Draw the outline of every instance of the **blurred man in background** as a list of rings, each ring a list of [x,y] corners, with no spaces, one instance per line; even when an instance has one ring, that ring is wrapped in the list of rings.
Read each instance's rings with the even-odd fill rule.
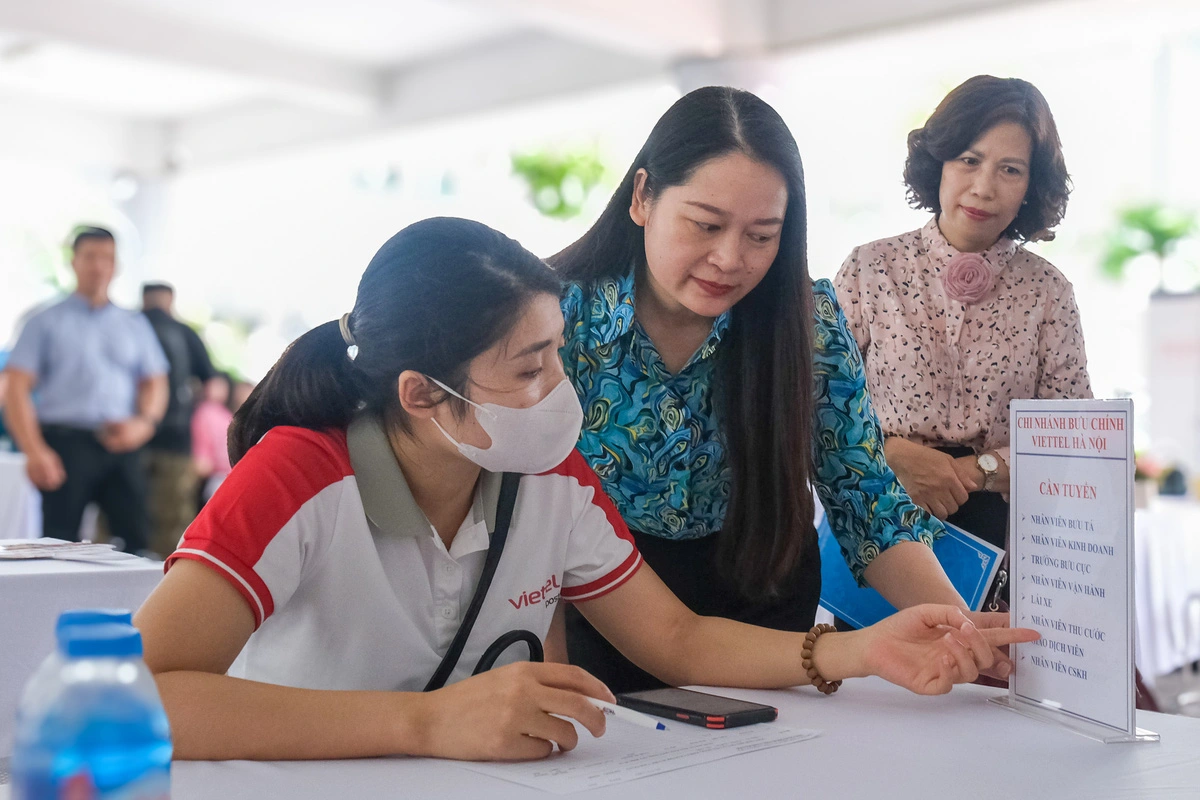
[[[163,557],[173,552],[184,531],[197,513],[197,487],[199,479],[192,460],[192,417],[205,384],[216,376],[206,348],[197,332],[174,316],[174,289],[166,283],[147,283],[142,288],[143,312],[150,323],[167,358],[169,395],[167,409],[155,435],[147,444],[145,458],[149,490],[150,548]]]
[[[78,287],[69,297],[29,318],[6,364],[8,383],[4,414],[10,434],[27,459],[28,476],[43,495],[43,535],[77,541],[84,508],[91,502],[97,503],[126,550],[137,552],[147,548],[146,485],[139,452],[153,436],[167,406],[167,361],[150,325],[142,314],[114,306],[107,295],[117,265],[114,235],[102,228],[91,227],[78,230],[72,243],[72,264]]]

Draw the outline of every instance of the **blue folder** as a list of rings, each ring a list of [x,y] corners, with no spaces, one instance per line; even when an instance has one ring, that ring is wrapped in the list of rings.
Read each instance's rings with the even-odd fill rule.
[[[821,561],[822,589],[819,604],[835,615],[858,627],[867,627],[896,612],[895,608],[873,589],[858,586],[845,560],[823,511],[817,527]],[[947,534],[934,542],[933,551],[953,585],[972,610],[980,610],[1003,558],[1004,551],[953,525],[945,523]]]

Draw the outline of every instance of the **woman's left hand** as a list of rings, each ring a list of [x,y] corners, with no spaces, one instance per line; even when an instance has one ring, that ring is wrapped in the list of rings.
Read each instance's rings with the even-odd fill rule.
[[[1003,627],[978,628],[957,607],[938,605],[920,605],[903,610],[862,631],[870,637],[865,647],[864,658],[868,672],[919,694],[941,694],[949,692],[955,683],[970,683],[978,678],[980,670],[991,668],[995,660],[994,649],[1013,643],[1034,641],[1040,637],[1035,630]]]

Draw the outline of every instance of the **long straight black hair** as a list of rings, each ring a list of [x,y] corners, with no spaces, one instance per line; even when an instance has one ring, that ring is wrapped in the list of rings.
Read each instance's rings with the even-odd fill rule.
[[[229,457],[234,464],[272,427],[289,425],[319,430],[345,428],[356,413],[376,413],[388,424],[410,431],[410,421],[399,403],[398,378],[402,371],[414,370],[439,380],[464,394],[468,362],[508,334],[532,298],[540,293],[560,294],[560,281],[544,262],[508,237],[480,223],[456,218],[434,218],[411,224],[388,240],[373,257],[359,283],[356,301],[347,323],[358,352],[352,360],[336,319],[308,331],[289,346],[235,415],[228,434]]]
[[[645,191],[651,199],[666,188],[687,183],[698,168],[713,159],[737,152],[777,170],[787,184],[788,202],[777,257],[758,286],[734,306],[713,388],[725,423],[722,430],[732,476],[731,496],[718,547],[719,565],[734,588],[751,600],[777,595],[815,538],[813,502],[809,482],[812,471],[814,395],[812,367],[813,301],[806,256],[806,206],[802,163],[796,142],[781,117],[770,105],[751,93],[727,87],[705,87],[685,95],[660,118],[597,222],[581,239],[548,260],[566,280],[588,284],[645,267],[644,231],[629,215],[637,172],[646,169]]]

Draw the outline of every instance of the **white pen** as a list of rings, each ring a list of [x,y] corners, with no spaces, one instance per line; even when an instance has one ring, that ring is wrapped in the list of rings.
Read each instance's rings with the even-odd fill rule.
[[[666,725],[650,716],[609,702],[589,697],[586,699],[605,714],[646,728],[662,731],[667,729]]]

